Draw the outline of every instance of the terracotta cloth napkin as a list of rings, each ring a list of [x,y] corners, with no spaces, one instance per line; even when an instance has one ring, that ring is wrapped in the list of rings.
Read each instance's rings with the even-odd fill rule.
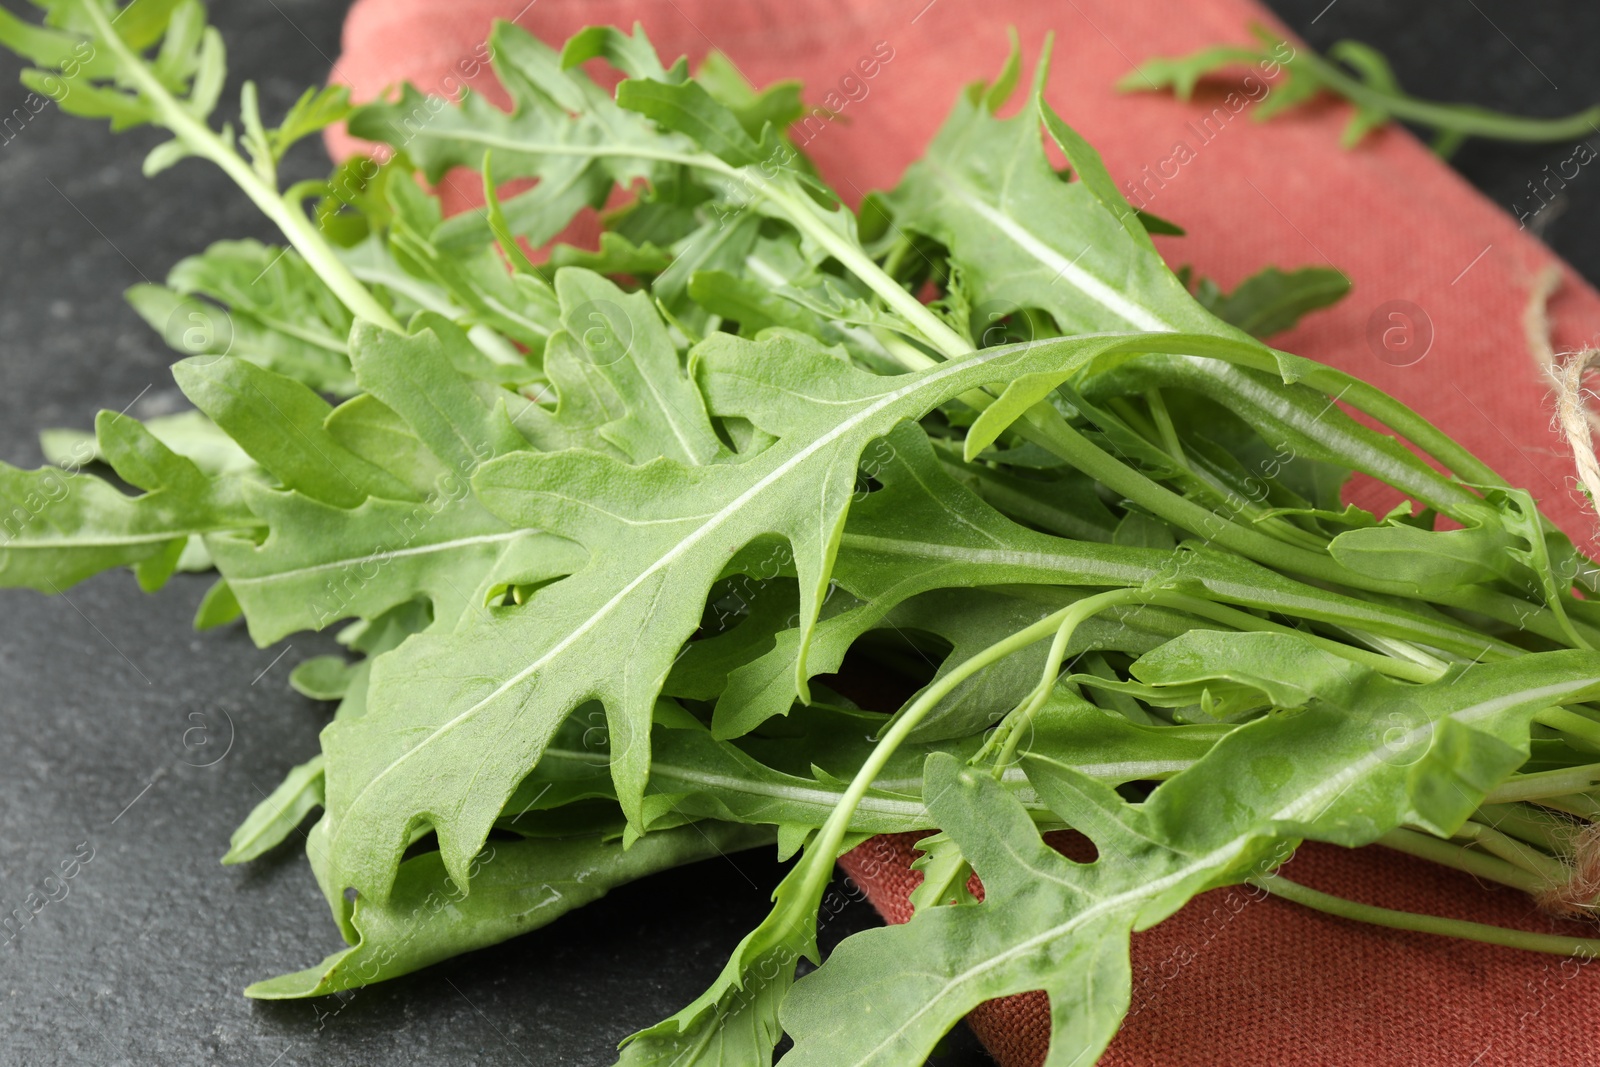
[[[1535,494],[1549,514],[1582,543],[1596,526],[1573,487],[1571,456],[1550,425],[1552,408],[1520,323],[1537,270],[1554,263],[1566,278],[1551,306],[1557,350],[1580,346],[1600,334],[1600,295],[1404,131],[1386,129],[1349,152],[1337,145],[1348,110],[1330,102],[1257,124],[1229,110],[1222,85],[1185,104],[1162,94],[1117,95],[1112,84],[1144,59],[1246,38],[1249,22],[1278,23],[1252,0],[1065,0],[793,0],[787,3],[707,0],[357,0],[333,74],[364,101],[400,79],[448,96],[465,84],[506,103],[481,58],[492,18],[512,18],[547,41],[558,42],[584,24],[642,22],[665,56],[724,51],[756,85],[798,76],[809,101],[841,112],[804,146],[847,199],[891,184],[933,135],[962,83],[996,73],[1007,51],[1005,27],[1015,25],[1031,59],[1047,30],[1058,35],[1049,99],[1102,153],[1115,178],[1139,182],[1144,206],[1187,227],[1188,237],[1157,239],[1168,256],[1229,287],[1264,265],[1336,264],[1355,282],[1349,298],[1276,341],[1280,347],[1344,368],[1398,395]],[[1577,961],[1366,927],[1227,888],[1203,895],[1167,922],[1133,939],[1134,985],[1131,1016],[1102,1062],[1115,1065],[1444,1064],[1600,1064],[1600,969]],[[1293,879],[1368,903],[1534,929],[1595,932],[1544,918],[1526,896],[1376,848],[1351,851],[1311,845],[1289,864]],[[1049,1025],[1042,993],[984,1004],[968,1020],[1004,1067],[1042,1063]],[[907,919],[912,834],[875,838],[840,862],[887,920]],[[476,178],[457,174],[440,191],[457,210],[475,203]],[[1368,507],[1384,502],[1377,486],[1354,490]],[[329,146],[340,155],[356,144],[335,133]],[[869,56],[879,60],[871,79],[857,65]]]

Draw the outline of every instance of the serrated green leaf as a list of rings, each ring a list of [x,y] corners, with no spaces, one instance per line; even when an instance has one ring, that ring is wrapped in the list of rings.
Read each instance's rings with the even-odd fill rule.
[[[436,961],[538,929],[571,910],[605,895],[610,889],[655,872],[772,841],[772,832],[750,827],[702,824],[647,835],[625,852],[619,844],[596,840],[496,842],[473,860],[470,894],[447,875],[436,851],[405,861],[389,901],[357,900],[353,916],[354,946],[331,955],[318,966],[251,985],[245,992],[254,999],[275,1000],[319,996],[407,974]]]
[[[186,355],[230,355],[243,358],[319,390],[346,395],[354,390],[346,346],[352,317],[296,252],[247,240],[216,242],[203,253],[180,261],[168,275],[166,286],[135,285],[125,295],[135,310],[176,351]]]
[[[1202,298],[1202,303],[1222,320],[1256,337],[1268,337],[1291,329],[1308,313],[1336,303],[1350,291],[1350,281],[1343,273],[1329,268],[1311,267],[1285,272],[1275,267],[1269,267],[1243,280],[1232,292]]]
[[[289,684],[294,690],[311,699],[327,701],[341,699],[346,695],[352,682],[355,667],[340,656],[316,656],[299,663],[289,675]]]
[[[119,566],[141,566],[140,585],[156,589],[170,576],[190,535],[253,527],[257,522],[243,505],[236,485],[209,480],[192,462],[169,449],[134,419],[104,410],[96,419],[97,452],[125,482],[145,492],[130,497],[78,466],[48,467],[30,473],[0,464],[0,584],[56,593],[96,573]]]
[[[535,188],[505,200],[504,209],[512,230],[537,247],[554,236],[584,207],[600,208],[613,185],[656,176],[657,165],[647,161],[652,152],[679,152],[693,147],[681,138],[661,136],[647,118],[621,109],[579,70],[564,68],[559,54],[509,22],[498,22],[490,38],[498,75],[512,97],[513,111],[503,113],[476,94],[466,94],[458,107],[427,97],[407,85],[397,102],[368,104],[351,115],[350,130],[356,136],[402,146],[433,183],[454,165],[481,171],[484,153],[493,150],[496,177],[501,181],[538,176]],[[469,214],[440,236],[466,246],[485,243],[489,235],[483,219]],[[613,152],[597,157],[584,149],[601,143],[637,145],[646,161]]]
[[[1115,87],[1121,92],[1139,92],[1171,87],[1175,95],[1181,99],[1188,100],[1200,78],[1237,64],[1253,62],[1259,57],[1255,49],[1244,46],[1221,45],[1203,49],[1189,56],[1153,58],[1119,79]]]
[[[323,803],[323,757],[319,755],[292,769],[272,792],[262,800],[230,838],[230,847],[220,861],[225,865],[239,864],[257,858],[278,845],[294,831],[309,813]]]
[[[959,259],[971,302],[997,314],[1035,307],[1049,314],[1064,334],[1109,330],[1186,330],[1228,337],[1238,336],[1198,306],[1155,251],[1146,232],[1091,148],[1042,103],[1004,120],[963,97],[920,160],[911,165],[889,199],[899,229],[924,234],[942,243]],[[1049,163],[1036,132],[1041,117],[1072,162],[1079,180],[1064,183]]]
[[[663,81],[668,76],[653,47],[645,36],[642,26],[636,22],[632,36],[617,27],[598,25],[586,27],[568,39],[560,53],[560,63],[563,69],[569,69],[594,58],[602,57],[632,78],[650,78]]]
[[[1557,652],[1527,656],[1511,663],[1470,667],[1446,681],[1410,688],[1370,677],[1364,684],[1390,692],[1389,701],[1311,707],[1297,716],[1271,716],[1234,731],[1191,767],[1159,786],[1145,803],[1132,806],[1106,786],[1077,773],[1030,762],[1029,776],[1054,811],[1095,841],[1099,856],[1087,865],[1066,860],[1043,843],[1023,807],[988,778],[943,755],[930,756],[926,775],[931,811],[984,880],[983,904],[924,909],[903,926],[871,931],[849,939],[783,1003],[782,1019],[797,1044],[784,1061],[790,1067],[917,1063],[964,1013],[984,1000],[1040,988],[1050,996],[1052,1029],[1047,1064],[1097,1057],[1115,1032],[1129,999],[1128,936],[1161,920],[1200,890],[1269,871],[1305,836],[1353,846],[1407,821],[1447,834],[1471,813],[1497,774],[1505,774],[1526,756],[1528,721],[1544,705],[1588,698],[1600,683],[1599,663],[1589,653]],[[872,1004],[870,1015],[845,1010],[844,1004]]]
[[[415,500],[413,493],[400,481],[341,446],[328,432],[324,423],[333,409],[306,386],[241,359],[219,356],[196,356],[173,365],[174,378],[190,400],[284,486],[337,507],[353,507],[373,496],[395,501]]]
[[[770,534],[789,540],[800,576],[800,625],[808,631],[822,601],[862,450],[897,424],[979,384],[1035,373],[1065,376],[1102,353],[1157,345],[1168,351],[1197,343],[1195,338],[1085,338],[990,350],[912,375],[886,379],[852,369],[821,350],[788,340],[754,344],[722,336],[704,342],[696,354],[709,404],[717,413],[745,417],[779,440],[745,461],[687,468],[663,458],[634,470],[596,453],[516,454],[487,463],[473,480],[478,495],[513,524],[555,532],[590,548],[589,564],[569,578],[539,590],[523,609],[492,609],[485,620],[450,635],[424,635],[409,643],[404,657],[386,657],[375,667],[373,710],[357,724],[335,724],[323,738],[330,758],[331,847],[339,880],[382,897],[413,814],[431,812],[446,864],[459,873],[476,851],[499,809],[566,714],[588,698],[606,704],[617,792],[626,812],[637,813],[650,760],[645,724],[679,647],[698,625],[705,593],[735,550]],[[513,722],[516,744],[496,740],[497,755],[467,782],[440,780],[427,768],[481,747],[483,730],[505,739]],[[478,649],[478,666],[463,674],[460,649]]]
[[[676,86],[649,79],[627,79],[617,87],[616,100],[620,107],[645,115],[667,130],[686,135],[717,157],[734,166],[743,166],[757,161],[761,156],[760,148],[732,112],[718,102],[698,82],[688,81]]]

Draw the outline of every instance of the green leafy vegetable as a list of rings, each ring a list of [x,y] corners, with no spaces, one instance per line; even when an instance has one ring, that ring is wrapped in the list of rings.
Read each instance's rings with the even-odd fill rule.
[[[622,1047],[623,1064],[769,1064],[785,1031],[793,1064],[913,1064],[984,998],[1043,988],[1052,1002],[1051,1067],[1097,1056],[1128,1007],[1128,938],[1212,886],[1253,882],[1327,911],[1543,951],[1592,951],[1597,945],[1370,910],[1271,876],[1302,839],[1399,848],[1585,910],[1586,827],[1600,819],[1600,629],[1592,567],[1519,490],[1400,404],[1360,381],[1262,344],[1349,290],[1337,270],[1264,268],[1230,292],[1167,267],[1150,236],[1183,231],[1126,203],[1092,147],[1043,102],[1043,56],[1020,111],[997,117],[1024,80],[1021,53],[960,96],[946,125],[896,188],[849,209],[786,136],[804,110],[796,83],[750,87],[725,58],[664,63],[641,30],[590,27],[557,50],[504,23],[491,40],[513,107],[428,101],[414,88],[352,111],[340,90],[309,91],[270,129],[245,85],[239,131],[207,125],[223,82],[223,45],[195,0],[47,0],[43,27],[0,15],[0,41],[33,60],[28,84],[71,82],[76,113],[170,131],[146,171],[195,155],[220,166],[283,232],[287,246],[222,240],[127,296],[180,354],[172,373],[196,410],[147,422],[102,412],[93,432],[48,431],[43,470],[0,469],[0,583],[48,592],[121,566],[152,590],[178,570],[217,569],[195,627],[244,622],[257,643],[335,626],[347,653],[302,662],[289,685],[334,707],[317,755],[294,768],[234,833],[224,864],[258,858],[298,832],[346,948],[304,971],[255,983],[250,997],[308,998],[380,981],[536,928],[626,882],[723,851],[774,843],[791,866],[768,913],[702,996]],[[912,922],[851,937],[798,986],[839,852],[891,830],[926,832]],[[352,132],[397,150],[280,192],[276,167],[290,144],[347,116]],[[1338,52],[1362,76],[1357,133],[1390,116],[1425,121],[1374,53]],[[461,165],[483,174],[486,208],[447,219],[426,184]],[[634,199],[606,213],[597,248],[533,251],[622,186]],[[1258,53],[1230,46],[1143,72],[1187,94],[1203,73]],[[1384,517],[1341,502],[1351,472],[1379,478],[1407,499]],[[1297,55],[1273,107],[1343,85]],[[1063,859],[1042,835],[1073,827],[1096,844],[1092,863]],[[1443,108],[1442,129],[1500,129],[1479,113]],[[593,60],[625,75],[613,95],[582,71]]]
[[[1433,146],[1440,155],[1448,157],[1469,137],[1516,142],[1564,141],[1586,137],[1600,120],[1600,104],[1562,118],[1540,118],[1515,116],[1472,105],[1426,101],[1405,93],[1386,58],[1371,46],[1349,39],[1334,43],[1325,60],[1306,47],[1291,45],[1262,25],[1251,26],[1258,43],[1253,46],[1216,45],[1182,57],[1159,57],[1147,61],[1117,82],[1123,92],[1171,89],[1179,98],[1188,100],[1201,79],[1220,70],[1249,65],[1269,79],[1283,75],[1262,98],[1254,116],[1260,120],[1303,103],[1325,91],[1350,102],[1355,109],[1340,139],[1346,149],[1355,146],[1370,132],[1395,119],[1434,130]]]
[[[1350,282],[1341,272],[1329,268],[1309,267],[1290,272],[1269,267],[1243,280],[1233,291],[1225,293],[1207,278],[1199,282],[1196,297],[1205,307],[1224,321],[1256,337],[1269,337],[1292,328],[1305,315],[1338,302],[1349,292]]]

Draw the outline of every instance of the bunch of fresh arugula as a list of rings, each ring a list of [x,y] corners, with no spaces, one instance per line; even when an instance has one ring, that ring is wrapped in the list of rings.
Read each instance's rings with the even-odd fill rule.
[[[1000,118],[1022,75],[1016,51],[994,82],[968,85],[943,129],[895,190],[847,209],[781,132],[800,114],[796,85],[754,91],[722,60],[664,65],[640,30],[586,29],[557,52],[506,23],[491,42],[513,110],[402,93],[352,112],[341,90],[309,92],[271,129],[244,86],[240,131],[208,125],[223,77],[223,47],[196,0],[43,0],[43,27],[0,13],[0,41],[38,65],[24,79],[74,113],[170,130],[147,171],[196,155],[220,165],[284,231],[286,248],[222,241],[129,298],[187,356],[173,371],[196,411],[144,423],[103,413],[88,444],[115,478],[0,468],[0,580],[49,592],[123,565],[154,590],[180,568],[218,570],[195,625],[245,620],[256,642],[336,625],[352,656],[303,662],[291,683],[337,706],[317,758],[295,769],[237,832],[224,863],[260,856],[320,808],[306,851],[349,949],[246,991],[263,999],[313,996],[366,984],[535,928],[623,883],[713,854],[772,843],[795,862],[761,922],[701,999],[624,1044],[624,1064],[766,1063],[784,1031],[792,1064],[910,1064],[981,1000],[1042,987],[1052,1003],[1051,1065],[1084,1061],[1110,1041],[1129,1002],[1128,938],[1207,888],[1247,881],[1339,914],[1544,950],[1594,954],[1600,944],[1370,909],[1294,886],[1272,872],[1301,840],[1392,845],[1583,910],[1574,873],[1600,807],[1600,619],[1592,567],[1519,491],[1392,397],[1255,339],[1343,293],[1332,271],[1264,272],[1228,295],[1170,272],[1148,234],[1176,229],[1126,205],[1094,151],[1043,102],[1048,45],[1017,113]],[[913,921],[856,935],[796,986],[836,856],[871,834],[926,831]],[[288,145],[338,120],[394,152],[280,192],[274,169]],[[623,185],[637,196],[606,215],[600,248],[526,255]],[[426,187],[464,166],[484,175],[485,209],[446,219]],[[1339,501],[1351,471],[1384,480],[1410,502],[1381,517]],[[1068,827],[1093,840],[1094,862],[1064,859],[1040,835]],[[582,71],[594,59],[625,75],[613,96]],[[1069,165],[1051,166],[1040,127]],[[58,431],[52,451],[87,443]]]

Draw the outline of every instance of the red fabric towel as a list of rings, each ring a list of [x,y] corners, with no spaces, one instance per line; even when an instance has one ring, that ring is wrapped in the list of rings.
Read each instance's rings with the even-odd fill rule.
[[[357,0],[334,73],[362,101],[403,79],[445,96],[467,84],[504,104],[481,48],[494,17],[510,18],[554,43],[585,24],[641,22],[666,56],[723,51],[758,85],[789,76],[804,80],[809,100],[841,112],[805,143],[825,175],[851,199],[891,184],[932,136],[962,83],[998,71],[1012,24],[1032,55],[1048,30],[1058,36],[1049,99],[1103,154],[1112,173],[1146,207],[1189,228],[1190,237],[1157,239],[1167,255],[1228,287],[1264,265],[1334,264],[1354,280],[1351,296],[1276,342],[1283,348],[1353,371],[1407,401],[1521,485],[1580,543],[1589,542],[1595,523],[1573,486],[1571,456],[1550,426],[1552,407],[1522,332],[1521,319],[1536,272],[1554,263],[1566,280],[1551,307],[1557,349],[1581,346],[1600,335],[1600,295],[1404,131],[1384,129],[1351,152],[1337,146],[1348,109],[1329,102],[1256,125],[1223,87],[1184,103],[1162,94],[1117,95],[1111,86],[1138,62],[1246,37],[1250,22],[1277,22],[1252,0],[1070,0],[1062,5],[1013,0],[760,0]],[[1600,971],[1575,961],[1363,927],[1235,889],[1207,893],[1164,924],[1134,938],[1134,1010],[1102,1063],[1121,1065],[1436,1064],[1600,1064]],[[1289,867],[1297,880],[1370,903],[1542,930],[1557,929],[1522,895],[1377,849],[1355,852],[1308,845]],[[1049,1026],[1042,993],[985,1004],[969,1021],[1005,1067],[1042,1063]],[[841,862],[890,922],[907,919],[912,834],[874,839]],[[441,192],[458,209],[476,201],[476,180],[447,179]],[[1357,488],[1359,503],[1383,503],[1379,486]],[[335,133],[329,147],[343,155],[354,143]],[[878,59],[870,79],[859,63]]]

